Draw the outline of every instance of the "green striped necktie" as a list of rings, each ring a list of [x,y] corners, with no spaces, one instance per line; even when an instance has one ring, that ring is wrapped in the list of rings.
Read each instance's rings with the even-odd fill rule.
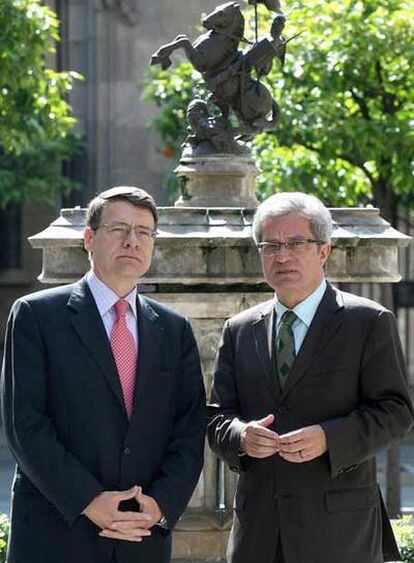
[[[292,310],[286,310],[281,317],[281,325],[278,336],[277,343],[277,361],[279,381],[281,388],[283,388],[294,362],[296,356],[295,351],[295,341],[292,326],[294,322],[298,317]]]

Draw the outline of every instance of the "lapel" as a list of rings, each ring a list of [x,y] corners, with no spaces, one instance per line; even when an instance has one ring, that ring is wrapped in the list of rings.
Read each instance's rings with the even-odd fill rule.
[[[276,401],[280,399],[280,394],[277,375],[274,340],[274,333],[275,313],[274,302],[273,299],[263,304],[259,312],[259,318],[252,323],[252,327],[256,353],[263,372],[264,379]]]
[[[161,323],[158,313],[152,307],[150,303],[144,296],[137,294],[138,339],[138,350],[137,373],[134,402],[135,406],[131,421],[135,414],[141,411],[142,412],[141,408],[145,399],[145,389],[154,377],[157,377],[160,368],[161,354],[161,339],[164,328]]]
[[[342,316],[336,313],[343,308],[343,300],[340,292],[328,284],[326,290],[307,333],[294,364],[285,384],[282,394],[282,398],[305,376],[308,369],[316,360],[338,329],[342,321]]]
[[[88,351],[93,359],[100,369],[110,388],[115,395],[126,416],[126,413],[122,391],[118,374],[107,334],[95,302],[85,278],[84,278],[74,285],[67,305],[70,310],[70,316],[72,324],[82,343]]]

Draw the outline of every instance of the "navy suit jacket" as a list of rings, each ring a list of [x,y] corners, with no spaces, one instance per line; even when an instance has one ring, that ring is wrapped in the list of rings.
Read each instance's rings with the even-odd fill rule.
[[[105,539],[99,536],[99,528],[80,513],[101,491],[124,490],[137,484],[158,502],[171,530],[188,503],[199,477],[203,462],[205,394],[198,353],[191,327],[185,318],[162,305],[139,294],[137,298],[139,340],[134,414],[128,422],[120,383],[107,335],[87,282],[83,279],[73,285],[45,290],[19,299],[12,308],[7,328],[2,376],[2,401],[3,421],[8,444],[17,462],[12,497],[12,521],[8,562],[13,563],[108,563],[114,554],[121,563],[158,563],[170,561],[171,533],[155,526],[152,535],[141,543]],[[134,500],[128,508],[139,508]]]

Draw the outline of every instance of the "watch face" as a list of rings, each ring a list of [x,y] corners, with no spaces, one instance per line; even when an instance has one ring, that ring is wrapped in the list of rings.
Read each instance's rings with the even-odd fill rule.
[[[167,521],[165,516],[162,516],[160,520],[159,520],[157,524],[161,526],[167,526]]]

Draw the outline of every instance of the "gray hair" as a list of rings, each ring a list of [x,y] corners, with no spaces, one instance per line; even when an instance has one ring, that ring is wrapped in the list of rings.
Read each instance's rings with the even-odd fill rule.
[[[263,221],[268,218],[274,218],[283,216],[294,213],[309,220],[310,229],[315,239],[330,243],[332,232],[332,219],[329,211],[318,198],[312,195],[299,192],[282,192],[271,196],[260,204],[256,211],[253,221],[252,230],[253,238],[256,244],[261,241],[261,226]]]

